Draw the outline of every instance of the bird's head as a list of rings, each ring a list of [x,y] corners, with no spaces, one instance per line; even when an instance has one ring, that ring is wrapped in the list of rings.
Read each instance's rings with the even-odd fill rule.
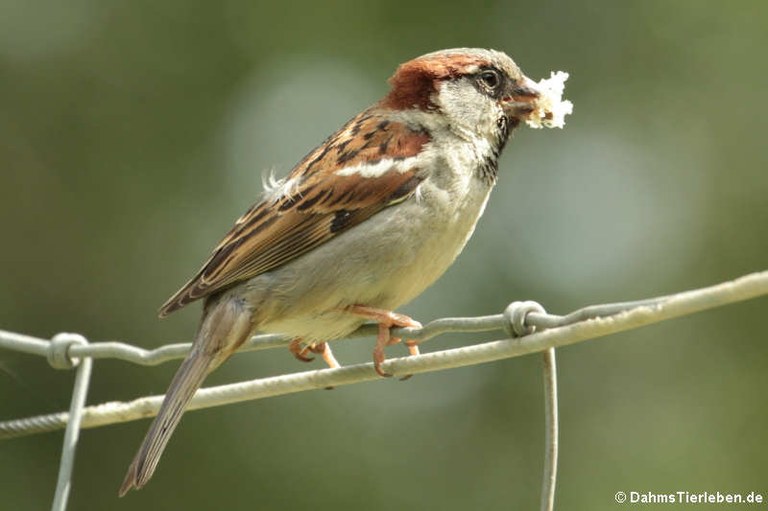
[[[461,135],[490,139],[503,145],[512,129],[535,110],[535,102],[539,96],[534,83],[524,75],[512,59],[504,53],[492,50],[460,48],[430,53],[401,64],[390,80],[391,90],[381,103],[383,107],[393,110],[423,112],[440,121]]]

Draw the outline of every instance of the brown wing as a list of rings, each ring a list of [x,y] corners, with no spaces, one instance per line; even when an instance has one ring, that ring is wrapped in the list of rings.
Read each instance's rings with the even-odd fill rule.
[[[430,139],[426,133],[415,131],[404,125],[386,120],[380,111],[371,109],[359,115],[302,160],[289,175],[290,190],[279,196],[266,198],[246,212],[214,250],[211,256],[196,275],[161,307],[159,316],[163,317],[193,301],[283,265],[360,223],[385,208],[411,196],[423,178],[416,166],[408,162],[407,158],[415,156]],[[357,171],[342,176],[336,172],[341,168],[360,166],[379,165],[374,177],[363,177]]]

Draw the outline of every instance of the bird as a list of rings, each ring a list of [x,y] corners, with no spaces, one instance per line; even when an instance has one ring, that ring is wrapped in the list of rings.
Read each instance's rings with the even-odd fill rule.
[[[161,318],[197,300],[204,300],[202,316],[191,350],[173,377],[161,406],[125,476],[118,495],[143,487],[151,478],[163,452],[189,402],[207,375],[231,356],[255,332],[286,334],[293,339],[289,348],[298,359],[310,360],[309,353],[320,353],[331,368],[339,366],[326,341],[342,338],[371,320],[379,325],[373,357],[375,371],[382,376],[390,376],[382,368],[385,347],[401,340],[390,336],[390,328],[421,326],[416,320],[393,311],[417,296],[438,279],[455,260],[471,236],[497,180],[499,158],[513,130],[535,113],[540,92],[506,53],[489,49],[457,48],[428,53],[401,64],[389,80],[390,88],[383,98],[358,114],[303,158],[285,178],[267,185],[256,203],[241,216],[215,249],[199,271],[159,309]],[[417,343],[408,341],[410,354],[418,353]]]

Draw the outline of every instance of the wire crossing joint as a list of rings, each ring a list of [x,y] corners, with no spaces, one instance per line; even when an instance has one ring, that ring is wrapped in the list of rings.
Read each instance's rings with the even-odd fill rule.
[[[69,351],[72,346],[77,344],[82,345],[87,345],[88,341],[82,335],[74,333],[58,333],[51,339],[49,348],[46,357],[50,365],[56,369],[72,369],[76,367],[80,364],[81,359],[71,357]]]

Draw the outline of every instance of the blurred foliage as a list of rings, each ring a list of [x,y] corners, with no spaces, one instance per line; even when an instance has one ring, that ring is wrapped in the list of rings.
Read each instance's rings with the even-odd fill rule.
[[[78,331],[94,341],[116,339],[148,347],[191,337],[199,312],[194,306],[160,323],[155,308],[193,272],[236,217],[258,196],[263,171],[272,168],[280,175],[335,128],[386,91],[385,79],[398,63],[428,51],[455,46],[491,47],[509,52],[533,79],[560,68],[572,73],[567,92],[576,109],[564,131],[519,131],[503,158],[500,183],[471,244],[446,277],[404,310],[423,321],[442,316],[494,313],[515,299],[536,299],[556,313],[592,303],[640,298],[713,283],[768,266],[767,82],[768,6],[765,2],[711,3],[692,1],[489,2],[409,1],[267,3],[255,1],[0,1],[0,283],[0,328],[46,337],[60,331]],[[142,491],[117,501],[116,490],[146,427],[146,421],[83,432],[69,509],[532,509],[538,505],[543,445],[540,360],[529,357],[415,378],[405,384],[387,381],[190,413],[174,438],[153,481]],[[559,351],[562,428],[559,509],[617,509],[615,491],[768,491],[766,299],[762,299]],[[0,443],[3,510],[46,509],[51,503],[59,457],[60,433]],[[61,410],[67,407],[73,374],[51,370],[44,360],[13,353],[1,353],[0,392],[4,419]],[[96,364],[90,403],[163,392],[175,365],[147,369],[107,360]],[[304,369],[283,352],[239,356],[210,378],[211,384]],[[344,362],[368,360],[372,347],[363,342],[340,345],[337,356]],[[458,338],[432,341],[427,350],[466,343]]]

